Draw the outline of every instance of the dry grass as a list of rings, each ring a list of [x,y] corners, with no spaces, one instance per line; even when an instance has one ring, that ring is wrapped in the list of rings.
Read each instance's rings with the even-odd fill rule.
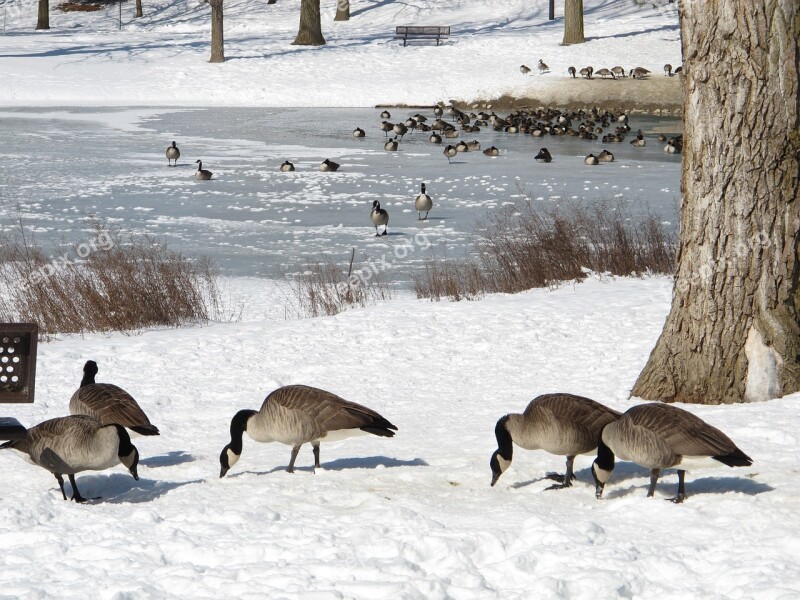
[[[454,261],[445,259],[432,260],[414,281],[417,297],[438,300],[444,297],[454,300],[477,298],[485,293],[498,292],[513,293],[537,287],[549,287],[564,281],[583,279],[588,271],[618,275],[669,274],[673,272],[678,240],[666,231],[653,216],[647,215],[636,221],[623,206],[601,203],[590,206],[574,205],[567,209],[543,209],[528,201],[504,208],[492,214],[482,226],[476,244],[477,258]]]
[[[353,249],[348,269],[338,265],[329,257],[321,261],[304,264],[300,272],[289,278],[291,290],[300,316],[311,317],[335,315],[351,307],[363,307],[379,300],[387,300],[391,298],[391,291],[377,268],[368,260],[364,260],[360,268],[353,270],[355,251]]]
[[[63,12],[90,12],[103,10],[104,6],[100,4],[90,3],[87,4],[75,2],[65,2],[57,5],[57,9]]]
[[[218,313],[219,306],[216,276],[208,259],[192,261],[148,236],[123,238],[118,231],[96,225],[93,238],[94,248],[87,243],[59,249],[53,256],[49,256],[19,229],[16,234],[5,238],[0,249],[0,266],[3,276],[0,286],[0,321],[36,322],[43,334],[138,330],[147,327],[174,327],[208,320]]]

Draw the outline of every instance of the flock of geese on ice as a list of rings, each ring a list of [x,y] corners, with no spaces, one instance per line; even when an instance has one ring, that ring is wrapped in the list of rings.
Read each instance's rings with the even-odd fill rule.
[[[597,140],[601,134],[603,143],[622,143],[631,130],[627,115],[598,110],[562,111],[553,109],[515,110],[503,118],[494,112],[464,112],[452,105],[433,107],[434,120],[428,125],[428,117],[418,113],[401,122],[392,123],[389,111],[382,111],[380,129],[387,139],[383,148],[388,152],[397,152],[405,136],[418,131],[427,134],[430,144],[442,144],[444,139],[458,138],[463,134],[473,134],[490,127],[495,131],[516,134],[527,134],[539,138],[546,136],[571,136],[591,141]],[[376,199],[369,214],[377,236],[388,235],[389,212]],[[444,146],[443,153],[449,162],[460,153],[481,151],[481,143],[477,140],[460,141]],[[426,220],[433,207],[433,200],[427,192],[426,184],[422,183],[413,203],[420,221]],[[660,133],[657,140],[665,143],[664,152],[671,154],[682,153],[683,135],[669,138]],[[589,166],[612,162],[616,159],[611,151],[604,149],[596,156],[591,152],[583,160]],[[175,166],[181,153],[174,140],[165,151],[169,166]],[[200,181],[209,181],[214,173],[204,168],[201,160],[196,160],[197,168],[194,177]],[[554,159],[546,147],[542,147],[533,159],[539,163],[551,163]],[[321,172],[337,172],[341,165],[326,158],[319,166]],[[633,147],[645,147],[647,142],[640,128],[630,142]],[[281,172],[295,172],[294,164],[287,160],[278,167]],[[492,146],[482,151],[487,157],[497,157],[501,153],[497,147]],[[353,138],[366,138],[366,131],[358,126],[352,133]],[[444,120],[445,111],[451,120]]]
[[[548,478],[558,481],[548,489],[570,488],[574,479],[573,465],[576,455],[597,453],[591,469],[595,484],[595,495],[599,499],[614,470],[615,456],[651,469],[648,497],[653,497],[661,470],[676,467],[679,481],[677,494],[672,500],[679,503],[685,499],[684,474],[687,469],[724,464],[731,467],[752,465],[752,461],[726,434],[687,411],[662,403],[637,404],[622,414],[588,398],[564,393],[544,394],[532,400],[522,414],[508,414],[498,419],[495,430],[498,449],[491,456],[492,487],[511,465],[514,445],[529,450],[541,450],[566,457],[566,472],[562,475],[549,474]],[[138,481],[139,452],[131,441],[131,435],[160,435],[159,429],[153,425],[135,399],[118,385],[94,382],[99,366],[92,360],[85,362],[82,382],[69,401],[70,416],[50,419],[28,429],[24,439],[6,442],[0,446],[18,451],[30,461],[52,473],[58,481],[64,500],[68,500],[62,476],[69,476],[73,501],[85,502],[76,485],[75,474],[85,471],[106,469],[122,463]],[[398,427],[373,410],[318,388],[301,385],[288,385],[269,393],[259,410],[239,410],[230,421],[230,441],[220,452],[220,477],[224,477],[242,456],[244,432],[255,442],[280,442],[292,448],[287,472],[292,473],[301,445],[311,443],[315,469],[320,467],[320,442],[337,441],[363,434],[392,438]]]

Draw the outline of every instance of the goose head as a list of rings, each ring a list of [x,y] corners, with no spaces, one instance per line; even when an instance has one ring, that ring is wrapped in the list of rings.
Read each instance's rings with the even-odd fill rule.
[[[422,195],[426,194],[426,184],[424,183],[422,183],[420,187],[421,193]]]
[[[83,368],[83,378],[81,382],[81,387],[91,384],[95,384],[95,377],[98,372],[98,367],[96,362],[92,360],[88,360],[85,364]]]
[[[126,429],[120,425],[115,425],[119,439],[118,456],[121,463],[128,469],[135,480],[139,481],[138,471],[139,455],[138,450],[131,442],[130,437]]]
[[[510,466],[512,461],[513,453],[512,437],[507,427],[509,419],[509,414],[498,420],[495,430],[495,433],[498,444],[498,448],[492,455],[490,462],[490,466],[492,473],[491,487],[495,485],[499,478]]]
[[[380,203],[379,201],[375,200],[373,202],[373,211],[380,211],[381,208]]]
[[[243,450],[243,434],[247,429],[248,420],[258,412],[251,410],[241,410],[235,415],[231,421],[230,428],[231,441],[223,449],[220,455],[220,478],[224,477],[229,470],[238,462]]]
[[[602,440],[602,434],[598,446],[598,453],[597,457],[592,464],[592,473],[596,486],[595,494],[597,499],[601,498],[605,485],[610,479],[613,472],[615,460],[614,454],[611,450]]]

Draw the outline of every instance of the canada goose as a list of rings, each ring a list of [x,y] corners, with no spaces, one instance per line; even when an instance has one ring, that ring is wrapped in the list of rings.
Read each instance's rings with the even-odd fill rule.
[[[607,78],[605,77],[610,76],[615,79],[616,79],[616,77],[613,72],[606,68],[602,68],[597,71],[596,70],[596,75],[599,75],[603,78]]]
[[[494,157],[499,156],[499,150],[494,146],[492,146],[484,150],[483,149],[483,154],[490,157]]]
[[[327,172],[334,172],[338,170],[341,165],[328,159],[325,159],[320,165],[320,171]]]
[[[664,148],[664,152],[671,154],[680,154],[682,151],[682,136],[679,136],[675,138],[669,138],[668,142]]]
[[[202,166],[202,161],[198,159],[196,163],[198,166],[194,176],[196,180],[210,180],[213,174],[211,171],[203,169]]]
[[[425,221],[428,217],[428,213],[431,209],[433,205],[432,199],[426,192],[426,184],[422,182],[420,194],[415,198],[415,208],[418,212],[418,220],[424,220],[421,216],[422,211],[426,211]]]
[[[530,402],[522,414],[508,414],[498,420],[495,429],[498,447],[491,457],[490,466],[493,474],[491,483],[492,487],[512,463],[513,443],[527,450],[540,449],[555,455],[566,456],[566,472],[563,477],[556,475],[548,477],[561,482],[561,485],[554,485],[547,489],[565,488],[572,486],[574,460],[577,455],[593,452],[597,446],[600,433],[607,425],[619,417],[620,413],[588,398],[565,393],[555,393],[538,396]]]
[[[645,76],[650,74],[650,71],[644,68],[640,67],[636,67],[630,70],[630,76],[635,79],[640,79],[645,77]]]
[[[593,67],[592,68],[591,66],[580,69],[579,73],[585,78],[592,79]]]
[[[94,418],[83,415],[74,415],[45,421],[27,430],[25,438],[4,443],[0,447],[14,449],[28,455],[31,461],[52,473],[58,481],[64,500],[67,500],[64,485],[63,475],[68,475],[73,491],[72,499],[79,503],[87,501],[79,492],[75,480],[75,474],[87,470],[104,470],[121,463],[128,468],[134,479],[138,480],[138,469],[139,455],[125,428],[118,424],[103,425]]]
[[[357,127],[353,132],[352,134],[354,138],[361,138],[365,137],[365,131],[359,127]]]
[[[434,132],[430,135],[429,140],[429,142],[433,144],[438,144],[442,143],[442,137],[438,134]]]
[[[576,70],[574,66],[570,66],[569,68],[568,66],[568,74],[572,76],[574,79],[576,76]]]
[[[663,134],[659,134],[657,137],[657,139],[659,142],[663,142],[667,141],[667,137]]]
[[[404,122],[405,127],[412,130],[412,133],[417,128],[419,124],[415,118],[411,117]]]
[[[598,165],[599,161],[597,157],[590,153],[584,160],[585,164],[590,165]]]
[[[636,147],[645,147],[646,145],[646,141],[641,131],[642,130],[638,130],[636,138],[630,142],[630,144]]]
[[[380,115],[380,118],[383,119],[387,119],[391,118],[391,113],[390,115],[389,111],[384,110]]]
[[[433,111],[434,116],[438,118],[443,116],[443,109],[441,106],[437,105],[438,106],[434,106]]]
[[[598,156],[598,160],[601,162],[613,162],[614,160],[614,154],[604,149],[601,152]]]
[[[673,75],[672,70],[672,65],[668,63],[664,65],[664,70],[665,76],[669,76],[671,77]]]
[[[96,419],[102,425],[118,424],[140,435],[146,436],[159,435],[159,429],[152,424],[144,412],[133,397],[124,390],[115,385],[106,383],[95,383],[95,377],[98,371],[97,362],[90,360],[85,363],[83,370],[83,376],[79,389],[74,392],[69,403],[69,410],[71,415],[85,415]]]
[[[524,75],[526,75],[531,72],[531,69],[525,65],[524,64],[520,66],[520,72]]]
[[[397,151],[399,146],[399,144],[396,137],[394,138],[389,140],[385,142],[384,147],[385,151]]]
[[[456,151],[459,152],[468,152],[469,148],[466,143],[462,140],[460,140],[455,146]]]
[[[408,129],[408,128],[405,124],[401,123],[397,123],[393,125],[393,131],[395,134],[400,136],[402,141],[403,136],[407,133]]]
[[[678,75],[682,74],[683,70],[682,64],[681,66],[676,67],[673,73],[676,75]]]
[[[451,158],[456,156],[457,152],[456,147],[452,145],[448,145],[444,148],[443,153],[447,158],[449,163],[451,162]]]
[[[474,140],[466,142],[468,152],[469,151],[479,151],[480,149],[480,142],[476,140]]]
[[[280,165],[280,171],[285,172],[291,172],[295,171],[295,169],[294,164],[287,160]]]
[[[538,68],[541,74],[546,73],[544,72],[549,72],[549,68],[547,64],[545,63],[540,59],[538,63]]]
[[[387,211],[381,208],[379,201],[375,200],[373,203],[373,208],[370,217],[373,224],[376,230],[376,237],[380,235],[388,235],[388,227],[389,215]],[[382,234],[378,234],[378,227],[382,225],[384,226],[384,230]]]
[[[168,159],[168,166],[176,166],[177,164],[177,160],[180,156],[180,152],[177,146],[175,141],[172,141],[172,144],[166,150],[166,156]],[[172,159],[176,163],[173,165],[171,163]]]
[[[383,121],[381,124],[381,129],[385,134],[387,137],[389,132],[393,131],[394,125],[393,123],[387,121]]]
[[[449,126],[443,129],[443,133],[445,138],[452,139],[458,137],[459,134],[457,130],[451,126]]]
[[[548,163],[552,162],[552,157],[547,148],[542,148],[535,157],[535,160],[538,162]]]
[[[287,472],[292,473],[297,455],[301,446],[309,441],[312,445],[316,468],[320,468],[319,451],[320,442],[341,440],[366,433],[384,437],[393,437],[397,428],[375,411],[355,403],[349,402],[334,394],[320,389],[302,385],[289,385],[275,390],[267,396],[259,410],[241,410],[233,417],[230,427],[231,442],[220,453],[221,478],[239,461],[243,447],[242,440],[245,430],[250,438],[258,442],[279,442],[293,447]]]
[[[625,71],[623,67],[619,66],[614,66],[616,67],[612,67],[611,72],[617,77],[625,77]]]
[[[596,497],[601,498],[605,485],[612,475],[616,456],[623,460],[634,462],[651,470],[650,483],[647,496],[653,497],[660,472],[664,468],[677,468],[679,481],[678,492],[673,501],[680,504],[685,498],[684,476],[687,469],[724,465],[731,466],[750,466],[753,462],[725,434],[688,411],[662,403],[651,403],[635,406],[629,409],[615,422],[608,424],[602,432],[597,457],[592,466],[592,471],[596,485]]]

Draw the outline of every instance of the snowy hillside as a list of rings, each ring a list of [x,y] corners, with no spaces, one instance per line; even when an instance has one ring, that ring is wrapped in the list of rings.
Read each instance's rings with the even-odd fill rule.
[[[621,94],[632,101],[645,102],[655,99],[680,104],[678,78],[664,78],[662,70],[664,63],[681,64],[677,14],[627,0],[585,0],[585,45],[560,47],[563,34],[563,2],[558,2],[557,20],[547,21],[548,0],[423,0],[405,1],[351,0],[351,21],[334,23],[336,0],[321,0],[322,28],[328,44],[321,47],[291,46],[298,29],[299,1],[281,0],[270,6],[263,0],[229,0],[225,2],[225,64],[209,65],[210,8],[197,0],[144,0],[144,18],[133,20],[133,1],[124,2],[122,31],[118,29],[118,4],[110,4],[100,12],[62,12],[51,2],[50,30],[36,32],[36,2],[32,0],[6,0],[0,9],[5,11],[6,34],[0,37],[1,105],[302,106],[372,106],[380,104],[431,104],[439,101],[489,99],[506,95],[550,99],[590,98]],[[644,67],[654,72],[649,82],[567,80],[567,66]],[[450,25],[453,34],[443,46],[416,44],[406,47],[392,38],[396,24]],[[540,76],[536,68],[539,58],[550,66],[551,72]],[[524,63],[535,71],[523,77],[518,68]]]

